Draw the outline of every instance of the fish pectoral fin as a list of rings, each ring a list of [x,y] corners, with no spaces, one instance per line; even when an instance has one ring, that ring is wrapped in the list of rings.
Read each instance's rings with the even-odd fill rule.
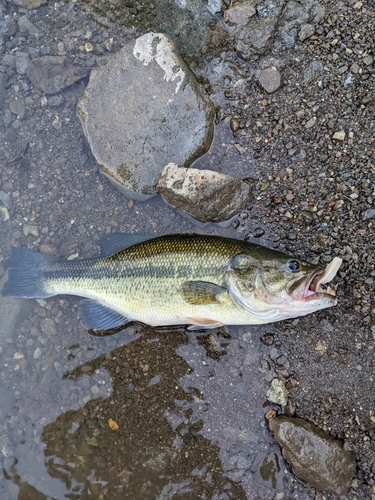
[[[130,321],[130,319],[103,305],[92,299],[83,299],[79,305],[79,310],[82,322],[85,328],[89,330],[102,331],[120,327]]]
[[[145,234],[136,234],[118,233],[114,233],[109,235],[105,235],[100,241],[99,244],[101,252],[101,257],[108,257],[134,245],[148,240],[154,238],[154,236]]]
[[[188,328],[189,331],[199,330],[200,329],[205,328],[203,329],[218,328],[224,325],[223,324],[223,323],[207,318],[201,318],[195,317],[197,318],[186,318],[186,320],[191,324]]]
[[[180,289],[182,297],[187,303],[195,305],[204,305],[216,303],[220,303],[220,295],[228,291],[224,288],[212,283],[200,281],[187,281],[182,284]]]

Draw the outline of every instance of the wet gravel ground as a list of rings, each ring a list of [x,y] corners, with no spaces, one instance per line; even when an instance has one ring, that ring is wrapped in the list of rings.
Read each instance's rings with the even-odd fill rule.
[[[254,200],[229,229],[209,227],[204,231],[251,240],[326,264],[336,255],[345,260],[338,277],[338,307],[299,319],[258,328],[229,328],[209,333],[159,332],[134,325],[117,334],[103,338],[90,336],[79,324],[76,298],[59,297],[41,301],[2,300],[0,395],[0,460],[5,471],[0,484],[1,499],[26,498],[133,498],[334,498],[301,484],[287,471],[277,447],[267,432],[264,416],[273,406],[266,402],[266,391],[274,375],[285,380],[297,415],[313,421],[332,435],[345,439],[347,448],[356,452],[358,468],[348,499],[375,499],[375,450],[374,357],[375,335],[374,260],[375,176],[373,27],[375,10],[370,2],[323,2],[327,13],[313,35],[290,50],[247,64],[230,52],[212,61],[204,48],[192,67],[211,90],[215,104],[222,106],[213,149],[198,163],[203,168],[213,168],[254,180]],[[54,96],[46,96],[29,82],[24,67],[26,56],[67,54],[74,63],[90,69],[102,55],[115,51],[138,33],[134,29],[109,22],[97,24],[85,5],[55,2],[29,12],[9,3],[1,6],[6,29],[0,67],[7,80],[0,96],[1,111],[0,130],[0,277],[4,275],[11,246],[28,247],[64,257],[89,257],[98,254],[99,237],[116,231],[148,233],[203,231],[155,198],[144,204],[125,199],[101,176],[86,143],[75,109],[87,81],[83,80]],[[257,80],[260,69],[272,61],[284,79],[282,89],[271,95],[264,93]],[[18,23],[23,15],[37,28],[38,36]],[[240,127],[233,137],[230,121]]]

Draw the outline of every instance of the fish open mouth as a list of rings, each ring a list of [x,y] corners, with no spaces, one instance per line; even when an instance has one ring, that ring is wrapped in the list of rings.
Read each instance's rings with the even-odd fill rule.
[[[332,261],[328,265],[325,270],[320,270],[316,271],[311,275],[306,284],[305,289],[304,296],[304,300],[309,300],[316,296],[316,294],[323,294],[328,295],[332,297],[336,296],[336,290],[328,284],[336,275],[342,263],[342,259],[338,257],[334,257]]]

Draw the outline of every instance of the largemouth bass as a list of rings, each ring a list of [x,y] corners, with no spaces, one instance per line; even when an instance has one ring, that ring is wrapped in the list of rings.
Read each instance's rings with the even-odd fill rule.
[[[99,331],[119,327],[130,321],[137,321],[153,326],[182,325],[210,328],[225,325],[247,325],[268,323],[304,315],[336,305],[335,290],[324,285],[334,277],[341,263],[341,259],[335,258],[326,269],[300,261],[283,253],[243,241],[215,236],[189,235],[170,235],[152,238],[140,235],[113,235],[115,240],[105,257],[91,259],[63,261],[57,258],[17,247],[11,250],[9,277],[2,291],[2,295],[29,298],[45,298],[61,294],[77,295],[85,298],[80,305],[80,314],[83,324],[89,329]]]

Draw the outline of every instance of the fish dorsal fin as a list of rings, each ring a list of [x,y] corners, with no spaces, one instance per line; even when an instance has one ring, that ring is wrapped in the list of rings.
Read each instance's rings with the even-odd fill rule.
[[[103,305],[92,299],[82,299],[79,305],[79,310],[82,322],[85,328],[89,330],[103,331],[119,327],[132,320]]]
[[[120,251],[130,247],[134,245],[148,240],[154,238],[154,236],[145,234],[113,233],[102,237],[99,243],[100,248],[101,252],[101,257],[108,257]]]
[[[226,289],[217,285],[213,283],[201,281],[185,281],[181,286],[180,290],[183,298],[187,303],[195,305],[204,305],[216,303],[220,302],[219,298],[221,294],[225,293]]]

